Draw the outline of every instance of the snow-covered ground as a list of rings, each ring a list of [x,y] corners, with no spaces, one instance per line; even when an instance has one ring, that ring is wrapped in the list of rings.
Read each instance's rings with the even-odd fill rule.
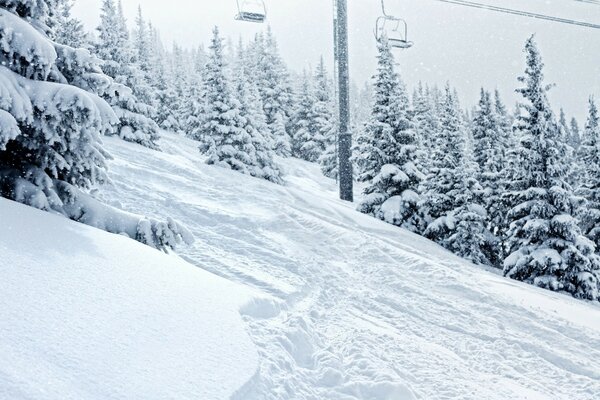
[[[468,264],[426,240],[355,212],[352,206],[336,200],[335,183],[321,176],[316,165],[284,159],[288,185],[283,187],[215,167],[204,165],[193,141],[165,133],[162,154],[112,138],[106,139],[107,148],[115,157],[110,170],[116,186],[105,188],[102,196],[111,203],[137,213],[173,217],[185,223],[196,236],[196,244],[180,250],[181,256],[195,266],[255,290],[260,296],[240,309],[260,358],[253,377],[240,387],[233,399],[487,399],[598,399],[600,388],[600,306],[504,279],[497,274]],[[125,282],[160,286],[163,297],[169,295],[168,286],[152,280],[177,281],[178,268],[145,271],[141,267]],[[196,377],[204,387],[219,386],[228,387],[245,379],[244,373],[232,372],[235,381],[208,380],[204,364],[197,373],[186,370],[182,382]],[[192,331],[184,342],[190,356],[199,357],[207,348],[201,335],[196,342]],[[230,306],[224,305],[223,320],[210,324],[220,334],[227,331],[234,322]],[[230,365],[244,370],[255,362],[250,351],[244,347],[239,364]],[[197,277],[181,266],[194,282],[212,287],[214,279],[200,271]],[[195,305],[204,294],[190,293],[169,294],[189,298],[188,305]],[[224,347],[223,367],[232,359],[234,349]],[[183,308],[177,318],[185,321],[192,310]],[[238,288],[226,292],[237,305]],[[170,341],[170,330],[155,326]],[[92,279],[106,280],[96,268]],[[78,232],[85,232],[83,243],[90,234],[88,228],[78,228]],[[224,398],[216,392],[199,398]],[[187,353],[182,363],[203,363],[199,360],[189,360]],[[151,368],[152,353],[143,357]],[[176,362],[166,349],[162,356]],[[70,268],[79,277],[84,272]],[[115,277],[114,285],[124,294]],[[177,389],[182,393],[193,385]],[[101,324],[91,317],[88,323]]]
[[[194,267],[176,257],[164,254],[126,238],[110,234],[0,198],[0,400],[37,399],[49,400],[86,399],[226,399],[252,376],[258,365],[258,357],[255,347],[246,332],[239,310],[255,296],[251,291]]]
[[[600,306],[506,280],[495,273],[468,264],[426,240],[360,214],[336,199],[335,183],[321,176],[316,165],[285,159],[288,185],[283,187],[204,164],[193,141],[165,133],[162,153],[107,137],[107,147],[115,157],[110,169],[115,185],[104,189],[102,196],[111,203],[142,214],[174,217],[185,223],[197,237],[195,245],[179,249],[182,257],[194,266],[123,237],[111,235],[0,198],[0,399],[166,399],[419,399],[559,399],[596,400],[600,391]]]

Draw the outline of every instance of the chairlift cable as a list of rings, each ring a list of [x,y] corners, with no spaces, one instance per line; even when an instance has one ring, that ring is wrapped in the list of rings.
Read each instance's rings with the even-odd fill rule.
[[[469,7],[515,15],[532,18],[550,21],[559,23],[575,25],[595,29],[600,29],[600,24],[591,23],[569,19],[541,14],[502,7],[490,5],[464,0],[434,0],[441,2],[457,5]]]

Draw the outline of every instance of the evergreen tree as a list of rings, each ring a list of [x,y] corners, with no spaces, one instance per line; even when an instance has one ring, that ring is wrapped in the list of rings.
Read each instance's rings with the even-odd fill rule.
[[[470,161],[473,157],[467,153],[467,137],[460,108],[455,94],[448,85],[445,91],[443,106],[440,116],[440,125],[441,129],[437,135],[434,147],[431,168],[423,185],[424,191],[424,199],[420,205],[426,225],[423,234],[457,254],[479,264],[492,264],[493,250],[495,242],[486,225],[486,211],[480,204],[481,188],[476,178],[478,168],[477,163]]]
[[[576,118],[574,117],[573,117],[570,122],[570,127],[571,133],[574,138],[576,138],[578,143],[581,142],[581,137],[580,128]]]
[[[435,133],[440,130],[438,116],[434,106],[431,101],[428,88],[425,88],[420,81],[413,94],[413,108],[412,108],[414,127],[418,142],[418,156],[419,162],[424,171],[428,171],[431,165],[431,151],[434,144]]]
[[[503,116],[498,114],[498,110],[502,110],[501,103],[497,94],[494,103],[490,93],[482,89],[479,104],[474,113],[472,128],[474,159],[477,165],[478,173],[476,177],[483,190],[481,194],[487,217],[486,225],[489,231],[501,237],[503,233],[503,222],[506,211],[502,204],[501,196],[504,190],[503,172],[504,174],[506,151],[502,120]],[[501,257],[501,250],[499,246],[494,252],[494,256],[490,261],[495,265],[499,265]]]
[[[589,104],[589,115],[585,127],[582,144],[578,152],[578,158],[581,164],[582,184],[578,192],[587,202],[586,207],[582,208],[581,223],[582,228],[586,236],[596,244],[596,248],[600,250],[600,116],[594,99],[590,97]]]
[[[336,109],[335,102],[333,98],[332,84],[326,69],[322,55],[315,73],[315,91],[316,101],[314,105],[315,126],[316,130],[315,140],[315,144],[319,154],[318,160],[321,166],[321,169],[325,176],[332,178],[337,177],[337,119],[335,113]]]
[[[204,77],[204,83],[205,91],[203,95],[204,114],[202,131],[203,135],[200,148],[203,153],[207,154],[207,164],[216,165],[228,168],[251,175],[255,165],[256,153],[252,135],[248,130],[254,131],[255,127],[248,127],[248,120],[242,113],[242,106],[238,100],[234,98],[226,73],[226,65],[223,52],[223,40],[219,35],[219,30],[215,26],[212,37],[209,58]]]
[[[300,90],[298,96],[296,109],[290,121],[292,136],[292,156],[305,160],[313,162],[317,160],[321,153],[319,146],[316,129],[316,117],[314,114],[316,100],[312,83],[306,71],[304,71]]]
[[[282,174],[279,165],[275,162],[272,139],[269,133],[263,106],[259,91],[253,78],[250,74],[250,69],[245,63],[246,57],[246,53],[243,45],[240,39],[238,46],[237,56],[235,58],[237,80],[236,81],[236,93],[241,105],[241,115],[245,118],[246,122],[245,128],[252,138],[255,154],[253,167],[250,171],[250,175],[260,178],[279,184],[283,184]]]
[[[292,113],[292,92],[287,69],[280,56],[276,40],[270,28],[269,28],[266,35],[258,34],[248,53],[251,60],[252,72],[261,95],[268,126],[273,140],[275,150],[277,154],[286,157],[291,155],[291,137],[285,128]]]
[[[65,64],[72,65],[94,63],[93,59],[88,52],[53,43],[45,34],[35,28],[46,24],[49,8],[54,2],[42,1],[23,1],[0,2],[0,34],[3,44],[1,51],[3,62],[0,68],[0,150],[0,195],[37,208],[70,216],[64,209],[73,199],[72,193],[78,189],[87,190],[108,180],[105,165],[108,155],[103,148],[99,136],[111,131],[116,118],[110,107],[98,97],[68,83],[67,77],[62,74],[60,66]],[[96,69],[95,74],[99,81],[108,82],[108,78]],[[75,75],[78,71],[72,70],[71,80],[84,79]]]
[[[246,124],[244,128],[251,137],[254,150],[253,168],[250,168],[250,175],[270,181],[279,184],[283,183],[280,167],[274,160],[273,144],[269,135],[264,110],[258,89],[247,74],[244,67],[239,72],[237,83],[237,94],[241,104],[241,114],[245,119]]]
[[[583,236],[577,220],[574,216],[578,203],[566,181],[569,170],[565,159],[566,145],[561,139],[559,126],[556,121],[547,98],[548,86],[544,84],[542,58],[533,37],[527,40],[525,50],[527,58],[525,75],[518,79],[524,85],[516,91],[523,96],[524,101],[520,106],[521,112],[517,119],[516,128],[519,132],[520,145],[516,155],[518,170],[511,182],[507,196],[512,207],[508,213],[510,228],[507,243],[510,254],[504,262],[504,272],[506,276],[552,290],[569,292],[577,297],[593,299],[598,298],[598,258],[594,253],[595,245]]]
[[[120,121],[117,131],[118,135],[125,140],[138,143],[151,148],[158,148],[157,141],[159,137],[157,124],[151,119],[155,112],[151,105],[140,100],[136,95],[146,96],[147,90],[147,85],[138,67],[133,63],[134,57],[130,44],[128,32],[120,1],[117,8],[113,0],[103,0],[101,12],[101,20],[98,30],[98,40],[94,49],[96,55],[103,60],[102,70],[119,84],[112,92],[104,94],[104,98],[111,104]],[[149,101],[149,97],[144,100]]]
[[[58,0],[55,6],[54,23],[54,28],[49,35],[52,40],[58,43],[74,48],[80,48],[87,47],[87,35],[84,30],[83,23],[72,16],[71,11],[75,0]]]
[[[388,41],[384,40],[379,44],[378,71],[374,78],[374,103],[371,118],[367,124],[364,135],[361,139],[357,163],[361,173],[358,180],[367,183],[364,192],[365,196],[358,208],[361,212],[373,215],[394,224],[416,231],[418,226],[417,215],[417,205],[419,201],[418,186],[424,177],[417,165],[417,142],[409,113],[410,104],[406,88],[394,68],[394,60]]]

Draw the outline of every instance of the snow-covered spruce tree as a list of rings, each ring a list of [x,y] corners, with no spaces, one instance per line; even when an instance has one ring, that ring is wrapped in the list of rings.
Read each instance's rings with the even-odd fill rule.
[[[321,141],[317,138],[316,127],[316,117],[314,114],[314,107],[316,100],[311,79],[305,70],[304,71],[301,84],[297,98],[297,105],[289,123],[292,136],[291,144],[292,156],[301,159],[312,162],[316,161],[322,152],[320,147]]]
[[[132,83],[133,93],[139,101],[148,106],[145,115],[154,120],[156,117],[156,102],[157,94],[152,85],[152,53],[153,49],[152,44],[151,32],[149,27],[143,16],[141,6],[138,6],[138,11],[135,23],[135,28],[133,32],[133,69],[136,75],[135,79]]]
[[[374,79],[374,101],[371,118],[367,124],[364,134],[361,138],[357,163],[360,169],[359,181],[368,183],[363,191],[365,196],[358,206],[359,211],[369,214],[399,226],[405,227],[414,231],[418,229],[417,214],[417,205],[420,201],[418,186],[424,177],[416,164],[417,154],[417,142],[409,114],[410,103],[406,89],[398,74],[395,72],[393,56],[388,41],[384,40],[378,45],[378,69]]]
[[[497,113],[499,99],[497,96],[495,102],[492,101],[491,94],[482,88],[478,106],[475,110],[471,129],[473,140],[473,149],[474,159],[478,167],[477,179],[482,189],[481,195],[482,204],[485,208],[487,216],[486,225],[489,231],[500,237],[503,235],[503,222],[505,218],[506,209],[503,205],[501,197],[504,191],[505,182],[503,178],[505,165],[506,145],[506,136],[503,131],[502,116]],[[490,260],[495,266],[500,266],[501,258],[501,250],[500,245],[494,252],[496,256]]]
[[[587,205],[582,208],[581,217],[581,226],[586,236],[596,244],[596,248],[600,250],[600,117],[597,106],[593,98],[590,98],[589,105],[589,114],[585,128],[581,145],[578,151],[578,158],[582,167],[580,171],[582,174],[581,181],[582,183],[577,193],[586,199]]]
[[[434,141],[435,134],[439,129],[439,121],[438,116],[429,96],[428,91],[420,81],[413,94],[412,107],[412,119],[414,124],[414,128],[418,143],[418,156],[419,162],[425,173],[429,169],[431,162],[431,152]]]
[[[118,121],[110,106],[95,93],[111,87],[113,81],[102,73],[95,58],[85,49],[77,49],[51,42],[44,32],[50,2],[0,1],[0,44],[4,66],[0,67],[0,172],[0,195],[36,208],[60,214],[74,220],[114,233],[125,234],[139,241],[161,249],[173,247],[181,240],[192,242],[191,234],[174,221],[160,222],[120,211],[105,205],[85,193],[96,185],[107,182],[105,164],[108,157],[102,146],[100,135],[110,132]]]
[[[77,19],[72,16],[71,11],[75,0],[58,0],[55,6],[54,21],[55,19],[54,27],[48,36],[55,42],[74,48],[88,48],[88,39],[82,23]]]
[[[172,80],[171,71],[167,62],[167,54],[158,31],[153,25],[149,24],[149,31],[150,43],[148,76],[150,85],[153,92],[153,106],[155,110],[154,119],[157,124],[163,129],[170,131],[178,131],[172,128],[177,124],[175,114],[171,108],[171,106],[176,96],[172,84]]]
[[[242,106],[232,93],[232,89],[225,70],[226,66],[223,53],[223,40],[219,35],[219,30],[215,26],[211,43],[208,62],[206,66],[204,77],[204,92],[202,102],[204,106],[204,114],[202,120],[202,132],[203,136],[201,141],[200,150],[208,156],[207,163],[211,165],[216,165],[235,170],[247,174],[251,174],[256,164],[256,151],[251,133],[247,130],[248,122],[246,117],[242,114]]]
[[[279,165],[275,162],[272,139],[269,134],[261,98],[257,87],[251,76],[248,72],[248,67],[244,65],[245,54],[243,46],[239,46],[236,58],[236,63],[238,64],[236,84],[236,95],[240,102],[240,113],[245,120],[244,130],[250,135],[255,154],[254,155],[253,165],[249,170],[250,175],[270,181],[279,184],[283,183],[281,171]]]
[[[314,109],[317,143],[321,152],[318,160],[324,175],[331,178],[336,178],[338,173],[337,161],[337,119],[335,114],[336,110],[332,87],[333,87],[326,69],[323,57],[322,56],[315,72],[315,91],[316,101],[314,105]]]
[[[436,141],[433,151],[431,168],[423,186],[423,201],[419,204],[426,226],[422,234],[457,254],[479,264],[492,264],[493,250],[495,241],[486,226],[487,215],[479,200],[482,190],[475,177],[478,169],[476,163],[470,161],[471,157],[466,152],[466,134],[458,101],[449,86],[447,86],[440,118],[440,130],[436,136]]]
[[[273,139],[274,149],[278,155],[286,157],[291,156],[291,137],[286,128],[289,118],[292,113],[292,91],[286,66],[280,56],[276,40],[269,26],[266,36],[265,34],[258,34],[249,49],[248,55],[252,66],[252,72],[261,95],[268,126]]]
[[[58,54],[53,44],[41,29],[45,24],[48,13],[48,1],[0,1],[0,37],[3,65],[0,69],[1,110],[0,151],[0,191],[3,196],[40,209],[60,211],[64,200],[55,184],[65,182],[85,189],[106,181],[105,162],[107,155],[102,147],[99,134],[111,131],[115,116],[105,102],[93,95],[68,84],[49,82],[61,78],[56,65]]]
[[[167,130],[194,137],[192,133],[197,128],[200,103],[200,95],[194,96],[190,93],[190,89],[199,90],[198,87],[194,88],[189,88],[188,77],[189,69],[185,66],[189,61],[187,56],[182,48],[174,42],[172,50],[166,57],[166,73],[165,80],[167,87],[166,92],[162,95],[159,107],[159,120],[162,128]],[[196,82],[201,81],[196,75],[194,78]]]
[[[575,140],[575,143],[581,143],[582,139],[581,138],[581,133],[578,121],[575,117],[573,117],[570,122],[570,129],[572,136]]]
[[[593,242],[585,238],[574,215],[578,202],[566,180],[570,169],[565,159],[566,145],[561,139],[560,131],[547,97],[548,86],[544,84],[542,58],[533,37],[526,41],[526,73],[518,79],[524,86],[516,90],[525,99],[520,106],[521,111],[517,118],[516,129],[520,134],[520,145],[516,154],[518,170],[512,178],[507,195],[511,208],[507,216],[510,226],[507,243],[510,255],[504,261],[504,272],[506,276],[555,291],[565,291],[578,298],[598,299],[599,259],[594,253],[595,247]]]
[[[117,134],[125,140],[137,143],[152,148],[158,148],[157,141],[159,139],[158,126],[150,117],[155,114],[153,108],[136,97],[136,93],[146,93],[147,85],[140,70],[133,62],[133,52],[131,48],[127,26],[122,11],[121,2],[117,8],[113,0],[103,0],[101,12],[101,21],[98,29],[98,38],[93,51],[102,61],[102,68],[104,72],[118,83],[110,93],[106,93],[104,97],[112,107],[120,121]]]

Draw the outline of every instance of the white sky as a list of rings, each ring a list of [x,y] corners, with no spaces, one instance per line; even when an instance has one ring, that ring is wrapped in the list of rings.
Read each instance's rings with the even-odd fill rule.
[[[480,87],[499,88],[510,109],[517,98],[513,92],[517,84],[516,78],[524,68],[523,44],[529,35],[535,32],[545,61],[547,81],[558,85],[552,91],[551,98],[556,106],[563,106],[568,114],[577,116],[582,124],[585,117],[588,96],[594,94],[600,101],[600,30],[595,30],[450,5],[431,0],[386,0],[388,13],[404,17],[409,23],[409,36],[415,43],[414,48],[396,54],[404,79],[411,87],[420,80],[437,83],[441,86],[448,80],[459,89],[465,107],[476,104]],[[166,44],[176,41],[184,46],[193,47],[202,42],[207,43],[214,25],[218,25],[225,36],[250,38],[264,26],[233,21],[236,10],[236,0],[122,0],[129,21],[133,22],[137,6],[141,5],[144,13],[159,29]],[[282,54],[292,69],[299,71],[305,66],[314,65],[322,53],[329,61],[332,56],[332,0],[265,0],[269,12],[268,19],[279,42]],[[349,0],[350,60],[353,80],[360,85],[373,74],[375,65],[375,42],[373,35],[375,20],[381,12],[378,0]],[[574,0],[478,0],[485,3],[586,21],[600,24],[600,6],[582,3]],[[91,29],[97,25],[101,0],[76,0],[75,14]]]

